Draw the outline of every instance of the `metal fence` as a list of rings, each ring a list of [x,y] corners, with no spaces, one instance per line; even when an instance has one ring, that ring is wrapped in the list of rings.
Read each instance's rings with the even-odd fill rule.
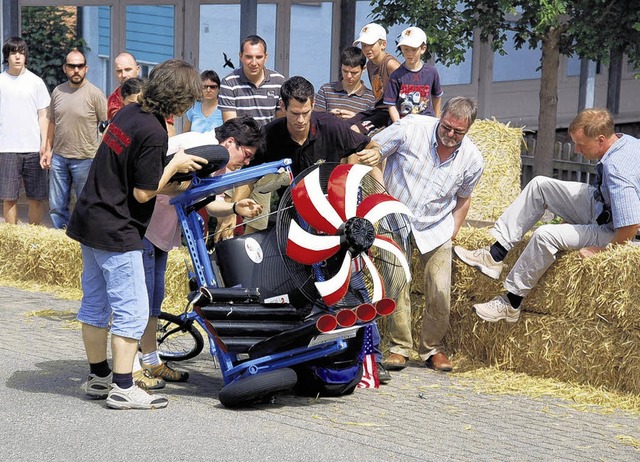
[[[553,161],[553,177],[561,180],[576,181],[591,184],[595,181],[595,162],[589,161],[582,156],[575,153],[573,144],[569,142],[563,142],[557,141],[554,146]],[[529,135],[525,137],[526,146],[524,148],[521,156],[522,162],[522,167],[521,186],[524,187],[533,177],[533,165],[534,159],[533,155],[535,150],[536,140],[533,135]]]

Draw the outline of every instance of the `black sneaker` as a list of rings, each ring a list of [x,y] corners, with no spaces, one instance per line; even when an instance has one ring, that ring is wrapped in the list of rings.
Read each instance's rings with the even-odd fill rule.
[[[378,373],[378,377],[380,384],[385,384],[389,382],[392,378],[391,374],[390,374],[380,362],[377,362],[376,365],[377,365]]]

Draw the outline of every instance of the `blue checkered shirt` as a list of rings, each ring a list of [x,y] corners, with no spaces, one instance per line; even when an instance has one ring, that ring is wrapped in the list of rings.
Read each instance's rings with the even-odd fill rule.
[[[601,159],[597,167],[602,169],[602,180],[601,191],[605,204],[610,206],[615,229],[640,223],[640,140],[628,135],[618,135],[619,139],[608,149]]]

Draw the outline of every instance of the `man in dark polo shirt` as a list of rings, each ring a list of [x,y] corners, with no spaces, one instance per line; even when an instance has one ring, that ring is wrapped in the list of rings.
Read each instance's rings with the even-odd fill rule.
[[[222,79],[218,99],[218,104],[222,112],[224,121],[243,115],[252,116],[257,122],[262,127],[282,114],[278,113],[279,105],[279,94],[280,88],[284,81],[284,76],[265,67],[268,54],[266,42],[260,37],[256,35],[251,35],[242,40],[239,55],[242,66]]]
[[[286,117],[273,121],[264,127],[266,147],[263,153],[256,157],[255,164],[288,158],[293,159],[292,169],[294,176],[319,161],[345,163],[359,163],[375,167],[380,159],[379,145],[367,136],[357,133],[350,129],[350,124],[326,112],[313,111],[315,93],[313,85],[302,77],[296,76],[287,80],[280,89],[281,107]]]
[[[254,164],[273,161],[288,158],[292,158],[292,172],[296,175],[319,161],[342,163],[358,163],[375,167],[380,160],[380,152],[378,144],[369,137],[351,130],[350,124],[336,117],[330,113],[313,111],[315,90],[312,84],[301,76],[295,76],[285,81],[280,90],[281,107],[286,117],[273,121],[264,127],[266,145],[264,151],[256,157]],[[379,348],[379,334],[376,326],[374,332],[374,344],[380,382],[386,383],[392,378],[380,363],[382,357]]]

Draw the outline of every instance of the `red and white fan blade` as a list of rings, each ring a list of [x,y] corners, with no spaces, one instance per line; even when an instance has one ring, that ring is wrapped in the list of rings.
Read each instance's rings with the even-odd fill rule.
[[[374,194],[365,198],[357,208],[356,216],[364,218],[373,223],[375,223],[385,216],[394,213],[400,213],[412,217],[413,214],[409,208],[401,202],[389,195],[380,193],[381,194]]]
[[[347,250],[339,271],[331,279],[315,283],[316,288],[322,297],[324,302],[329,306],[331,306],[338,302],[343,298],[347,291],[350,283],[351,267],[351,253]]]
[[[383,236],[377,235],[372,245],[389,252],[394,255],[401,265],[404,271],[407,282],[411,282],[411,276],[410,267],[405,255],[402,249],[392,240]]]
[[[373,262],[371,260],[366,254],[361,254],[362,257],[365,263],[365,265],[370,272],[373,283],[373,294],[371,298],[371,303],[375,303],[384,297],[384,285],[379,273]]]
[[[364,165],[356,164],[343,164],[335,167],[331,174],[327,184],[328,200],[344,222],[355,215],[358,204],[358,195],[360,183],[362,179],[372,168]]]
[[[335,254],[340,249],[340,236],[317,235],[309,233],[301,228],[294,219],[290,225],[288,236],[286,251],[286,255],[295,261],[304,264],[314,264],[324,260]]]
[[[315,169],[300,181],[292,190],[292,199],[296,210],[302,219],[318,231],[328,234],[334,234],[342,224],[343,220],[329,202],[325,196],[322,190],[319,177],[320,169]]]

